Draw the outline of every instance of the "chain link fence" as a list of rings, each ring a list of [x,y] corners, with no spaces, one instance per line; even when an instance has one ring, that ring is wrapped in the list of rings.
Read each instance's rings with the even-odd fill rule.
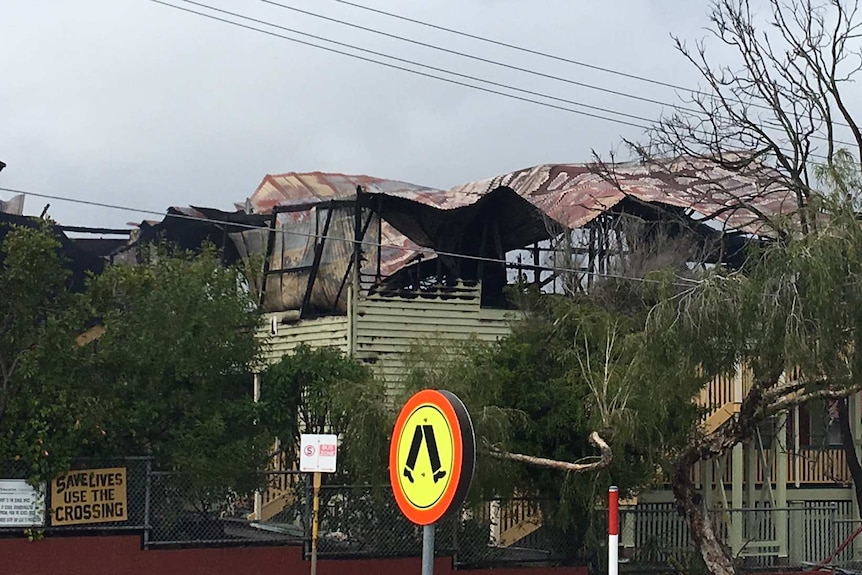
[[[319,492],[319,516],[318,556],[333,558],[380,557],[404,557],[421,555],[422,528],[408,521],[399,510],[389,486],[360,486],[323,484]],[[572,558],[574,546],[565,534],[531,517],[529,526],[512,522],[508,530],[499,528],[505,511],[527,500],[482,503],[474,507],[465,506],[441,519],[435,526],[435,550],[438,555],[452,556],[457,566],[490,566],[498,564],[557,564]],[[313,501],[313,492],[310,475],[296,478],[282,510],[265,522],[273,528],[293,528],[301,532],[306,543],[310,542]]]
[[[149,457],[76,461],[69,471],[38,490],[25,483],[29,470],[19,461],[0,462],[0,536],[37,538],[54,533],[108,533],[133,530],[142,534],[144,547],[224,545],[301,544],[310,552],[313,499],[312,476],[295,471],[268,470],[255,475],[263,489],[253,494],[209,493],[191,475],[157,470]],[[592,518],[590,534],[585,541],[556,527],[551,519],[553,502],[516,498],[464,506],[436,524],[436,554],[453,557],[457,566],[589,564],[598,572],[604,571],[607,554],[607,512],[598,508]],[[817,565],[827,559],[830,566],[857,567],[862,556],[862,530],[849,501],[792,502],[785,508],[762,507],[710,512],[715,531],[737,558],[740,567],[754,570]],[[405,557],[421,555],[422,529],[403,518],[388,485],[370,486],[327,484],[325,480],[319,491],[318,555],[323,558]],[[620,544],[621,572],[697,572],[703,567],[685,523],[672,503],[642,504],[620,509]]]
[[[24,481],[31,471],[20,461],[0,461],[0,534],[15,534],[24,531],[30,537],[40,537],[47,533],[67,531],[101,532],[132,531],[144,531],[148,528],[149,483],[152,461],[148,456],[111,459],[82,459],[74,461],[69,470],[48,484],[32,487]],[[25,517],[20,526],[15,523],[16,513]]]

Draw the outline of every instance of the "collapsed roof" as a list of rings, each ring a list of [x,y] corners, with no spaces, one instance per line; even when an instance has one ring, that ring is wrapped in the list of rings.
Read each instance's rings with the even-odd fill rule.
[[[595,164],[547,164],[519,170],[492,178],[456,186],[447,192],[430,194],[410,190],[388,191],[368,188],[367,192],[387,197],[380,209],[385,219],[418,244],[429,247],[441,247],[441,243],[451,243],[451,227],[470,219],[470,207],[475,213],[483,202],[493,202],[503,240],[510,250],[548,237],[550,222],[561,228],[572,230],[585,227],[598,217],[613,210],[626,200],[642,204],[660,205],[685,209],[702,221],[711,221],[722,231],[756,235],[766,233],[762,218],[795,212],[795,198],[790,191],[775,184],[772,174],[763,168],[759,177],[742,175],[704,161],[679,160],[665,163],[630,163],[602,166]]]
[[[627,213],[654,220],[671,216],[688,222],[687,228],[703,237],[735,238],[735,250],[750,236],[768,235],[763,219],[794,212],[796,205],[791,191],[776,185],[774,175],[764,167],[740,173],[703,161],[679,160],[670,162],[610,164],[546,164],[443,190],[367,176],[315,172],[267,175],[239,212],[230,213],[200,208],[174,209],[162,223],[142,225],[143,236],[162,235],[191,245],[206,240],[226,248],[230,261],[260,256],[265,260],[263,277],[251,278],[251,285],[262,293],[261,303],[267,311],[300,310],[301,314],[343,312],[346,308],[346,289],[354,261],[359,257],[362,285],[403,285],[405,274],[422,266],[423,273],[436,268],[437,276],[487,280],[479,259],[500,260],[506,253],[558,236],[562,231],[583,229],[609,214]]]
[[[403,182],[362,175],[350,175],[318,172],[302,173],[291,173],[266,175],[247,203],[256,214],[281,213],[276,224],[281,228],[287,226],[296,228],[304,221],[308,221],[312,212],[319,206],[332,205],[340,200],[354,201],[358,188],[370,193],[393,197],[427,198],[444,195],[443,191]],[[419,251],[419,247],[384,217],[379,231],[382,247],[380,262],[382,275],[386,277],[411,262]],[[352,254],[353,248],[350,242],[341,242],[343,254]],[[343,237],[354,238],[352,233]]]
[[[67,282],[70,290],[77,292],[85,291],[88,277],[102,272],[106,262],[99,252],[100,246],[95,245],[87,238],[71,238],[67,235],[66,231],[93,232],[90,228],[68,228],[48,222],[49,228],[55,236],[59,244],[58,250],[62,257],[64,267],[68,269],[70,273]],[[42,218],[25,216],[12,213],[0,212],[0,242],[15,228],[39,228],[47,224]],[[126,240],[115,240],[113,247]],[[113,240],[103,240],[109,243]],[[95,229],[96,234],[101,230]]]
[[[434,266],[462,279],[476,279],[483,274],[480,263],[460,261],[454,254],[490,259],[504,259],[506,253],[556,236],[563,230],[583,229],[608,213],[623,211],[652,219],[674,215],[687,219],[689,228],[702,236],[720,237],[722,242],[731,242],[732,249],[724,249],[721,257],[738,252],[744,237],[769,234],[763,219],[794,212],[796,205],[792,192],[775,184],[774,172],[760,166],[743,172],[725,169],[712,162],[682,159],[665,162],[612,164],[548,164],[523,169],[489,179],[459,185],[447,191],[366,176],[318,173],[290,173],[266,177],[248,202],[258,212],[291,210],[277,219],[279,228],[300,234],[292,240],[276,239],[272,262],[281,269],[298,271],[304,266],[318,267],[329,279],[319,276],[315,280],[337,283],[329,288],[328,304],[338,307],[354,247],[353,238],[363,241],[363,274],[372,276],[378,283],[404,272],[420,255],[427,269],[432,258],[437,260]],[[288,304],[307,277],[291,273],[289,279],[273,280],[266,289],[278,287],[280,305]],[[321,235],[335,239],[324,257],[312,257]],[[354,220],[351,200],[369,212],[368,219]],[[293,256],[276,261],[277,255],[293,251]],[[375,235],[373,218],[379,218],[379,229]],[[375,255],[374,244],[382,244]]]

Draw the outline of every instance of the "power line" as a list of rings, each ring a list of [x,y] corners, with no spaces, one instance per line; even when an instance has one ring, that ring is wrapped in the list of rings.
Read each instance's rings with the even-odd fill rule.
[[[507,265],[512,263],[505,259],[443,251],[420,247],[411,248],[398,245],[352,238],[344,238],[309,232],[303,232],[281,228],[274,229],[247,224],[181,214],[164,213],[152,210],[52,194],[47,194],[12,188],[0,187],[0,191],[16,194],[21,194],[46,199],[140,214],[209,223],[220,225],[228,225],[238,228],[258,231],[262,230],[312,239],[321,240],[339,241],[351,244],[377,248],[390,248],[413,253],[457,258],[481,262]],[[659,280],[579,269],[550,266],[542,269],[553,272],[572,273],[615,279],[620,279],[659,284]]]
[[[417,75],[473,89],[555,109],[646,130],[647,126],[628,121],[558,105],[453,79],[329,47],[252,26],[203,12],[168,3],[162,0],[149,0],[150,2],[213,20],[300,44]],[[504,84],[432,66],[321,37],[228,11],[190,0],[181,1],[235,17],[314,38],[322,41],[424,68],[506,89],[566,103],[576,106],[651,123],[650,119],[621,112],[527,90]]]
[[[345,0],[331,0],[338,3],[426,27],[490,44],[578,66],[660,86],[704,95],[708,94],[675,84],[613,69],[569,58],[540,51],[443,26],[432,23]]]
[[[672,108],[677,111],[690,113],[694,115],[707,115],[707,111],[684,106],[582,82],[517,66],[496,60],[482,57],[466,52],[458,51],[395,34],[306,10],[271,0],[259,0],[264,3],[305,15],[427,48],[469,59],[520,72],[634,100]],[[591,107],[581,103],[524,90],[528,94],[537,95],[577,105]],[[244,18],[243,16],[207,6],[191,0],[180,0],[185,2]],[[618,112],[610,112],[649,122],[653,122],[651,120]],[[828,142],[827,137],[812,133],[811,138]],[[850,146],[857,145],[850,142],[832,139],[835,143]],[[307,34],[266,22],[269,25],[305,35]],[[394,57],[372,51],[371,53],[395,59]],[[520,88],[508,87],[522,92]],[[766,106],[758,106],[764,109],[771,109]],[[263,22],[250,18],[246,18],[261,23]],[[370,10],[378,12],[375,8]],[[310,35],[315,38],[322,38]]]
[[[203,12],[171,4],[162,0],[148,0],[154,3],[213,20],[326,51],[421,76],[546,107],[642,129],[649,130],[648,126],[554,104],[452,79],[359,55],[287,36]],[[190,0],[180,1],[253,22],[321,40],[330,43],[428,69],[519,92],[571,104],[577,106],[596,110],[651,123],[650,119],[610,109],[598,107],[537,92],[526,90],[512,86],[436,67],[347,44],[282,26],[267,21],[254,18]],[[811,152],[810,157],[824,159],[827,157]],[[778,149],[784,153],[788,152]]]
[[[364,5],[347,0],[331,0],[338,3],[426,27],[490,44],[586,68],[659,86],[683,91],[712,99],[717,99],[716,95],[705,91],[614,69],[541,51],[528,48],[451,28]],[[770,107],[762,104],[750,103],[753,107],[773,111]],[[728,98],[731,102],[745,104],[741,99]],[[834,125],[849,128],[848,124],[836,121]]]
[[[520,72],[614,95],[657,105],[666,106],[696,114],[704,114],[702,110],[687,108],[666,102],[615,90],[541,72],[464,52],[459,51],[428,43],[343,20],[327,16],[270,0],[259,0],[264,3],[306,15],[364,31],[431,49]],[[193,3],[188,0],[181,0]]]

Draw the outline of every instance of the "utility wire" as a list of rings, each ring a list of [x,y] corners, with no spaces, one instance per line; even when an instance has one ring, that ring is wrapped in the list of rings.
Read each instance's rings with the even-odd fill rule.
[[[395,56],[385,53],[365,48],[287,27],[265,20],[255,18],[215,7],[192,0],[179,0],[186,3],[237,18],[271,27],[317,40],[411,65],[490,85],[497,87],[576,106],[616,115],[652,124],[652,119],[609,109],[526,89],[446,69]],[[637,126],[645,129],[645,126]]]
[[[281,228],[274,229],[253,225],[182,214],[164,213],[152,210],[52,194],[47,194],[12,188],[0,187],[0,191],[16,194],[21,194],[46,199],[146,215],[155,215],[165,219],[170,218],[223,225],[228,225],[242,229],[272,232],[318,240],[340,241],[355,245],[377,248],[390,248],[405,252],[436,256],[443,256],[488,263],[509,265],[513,263],[503,258],[495,258],[443,251],[420,247],[411,248],[398,245],[352,238],[343,238],[308,232],[303,232]],[[645,283],[660,283],[659,280],[572,268],[549,266],[541,269],[553,272],[582,274],[613,279],[629,280]]]
[[[608,121],[649,131],[649,126],[563,106],[464,82],[386,62],[287,36],[203,12],[171,4],[162,0],[148,0],[154,3],[195,15],[304,45],[421,76],[434,79],[469,88],[571,113]],[[191,0],[180,1],[224,14],[299,34],[312,37],[323,41],[421,67],[495,86],[545,98],[569,103],[573,105],[652,123],[650,119],[625,113],[531,91],[428,65],[347,44],[278,25],[265,20],[258,19],[221,9]],[[825,156],[812,153],[811,157],[826,160]]]
[[[688,107],[631,93],[615,90],[521,67],[469,53],[450,49],[445,47],[386,32],[378,29],[331,17],[271,0],[259,0],[264,3],[305,15],[416,45],[465,58],[528,74],[610,94],[634,100],[671,108],[674,110],[700,116],[708,114],[705,110]],[[524,92],[581,106],[587,105],[528,91]],[[835,143],[850,146],[857,146],[853,142],[832,139]],[[811,138],[829,142],[826,137],[816,134],[812,134]],[[653,121],[639,117],[617,112],[612,112],[649,122]],[[305,35],[304,33],[291,30],[266,22],[269,25]],[[206,6],[190,0],[180,0],[188,3],[200,6]],[[229,13],[216,8],[208,7],[214,10]],[[510,89],[521,91],[520,89],[509,86]],[[764,109],[771,109],[766,106],[758,106]],[[376,52],[370,52],[377,55],[383,55]],[[318,39],[323,39],[316,36],[311,36]],[[251,18],[258,23],[262,22]],[[231,14],[242,18],[243,16]]]
[[[541,72],[464,52],[459,51],[428,43],[343,20],[338,19],[270,0],[260,0],[261,2],[298,13],[390,38],[465,58],[544,78],[553,80],[618,96],[653,104],[670,107],[695,114],[704,114],[702,110],[687,108],[666,102],[615,90]]]
[[[256,32],[341,55],[429,78],[546,107],[646,130],[649,126],[567,107],[453,79],[329,47],[252,26],[203,12],[180,6],[161,0],[148,0],[153,3]],[[189,0],[181,1],[224,14],[320,40],[329,43],[427,69],[514,91],[565,103],[580,107],[651,123],[650,119],[609,109],[582,103],[520,88],[440,68],[366,49],[350,44],[332,40],[218,8]]]
[[[334,2],[426,27],[490,44],[586,68],[663,87],[674,89],[716,100],[717,96],[709,92],[663,81],[581,61],[509,43],[416,19],[364,5],[347,0],[331,0]],[[750,103],[754,107],[774,111],[769,106],[755,103]],[[731,98],[727,99],[733,103],[747,104],[741,100]],[[835,125],[850,128],[848,124],[835,121]]]

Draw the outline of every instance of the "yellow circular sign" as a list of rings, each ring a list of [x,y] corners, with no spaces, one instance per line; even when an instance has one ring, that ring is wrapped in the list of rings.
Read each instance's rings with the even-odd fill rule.
[[[454,456],[454,447],[453,432],[441,410],[432,404],[423,404],[410,414],[405,423],[398,445],[397,468],[402,469],[401,486],[408,501],[417,509],[428,509],[440,500],[452,478],[452,468]]]
[[[405,516],[416,524],[432,524],[454,506],[462,502],[471,481],[475,462],[475,440],[471,421],[465,407],[455,395],[446,391],[424,390],[411,397],[403,408],[396,423],[390,448],[390,479],[396,500]]]

